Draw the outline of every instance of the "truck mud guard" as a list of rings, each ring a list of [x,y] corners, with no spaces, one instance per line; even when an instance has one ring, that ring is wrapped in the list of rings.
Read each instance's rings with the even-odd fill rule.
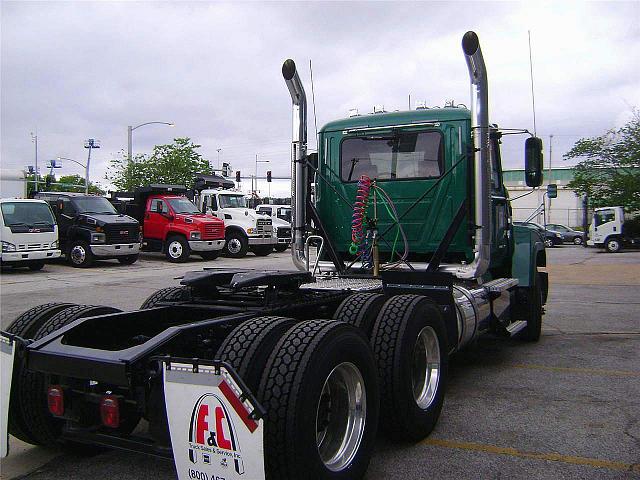
[[[179,480],[196,479],[253,479],[260,480],[265,478],[264,455],[264,432],[263,419],[265,412],[252,394],[230,365],[224,362],[164,357],[153,357],[162,364],[165,402],[175,466]]]
[[[3,458],[7,456],[9,452],[8,421],[10,398],[12,377],[17,350],[25,346],[29,342],[21,338],[0,330],[0,379],[2,387],[0,390],[0,457]]]

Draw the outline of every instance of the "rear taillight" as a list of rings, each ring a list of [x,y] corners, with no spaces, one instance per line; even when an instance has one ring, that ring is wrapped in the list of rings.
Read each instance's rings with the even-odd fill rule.
[[[111,395],[103,396],[100,403],[100,410],[102,422],[105,426],[112,428],[117,428],[120,422],[119,407],[119,401],[115,396]]]
[[[51,414],[55,416],[62,416],[64,413],[64,393],[62,387],[58,385],[52,385],[48,387],[47,395],[48,403],[48,408]]]

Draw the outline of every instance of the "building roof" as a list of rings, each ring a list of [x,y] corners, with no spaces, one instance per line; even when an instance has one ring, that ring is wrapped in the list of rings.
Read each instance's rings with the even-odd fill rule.
[[[549,178],[549,169],[545,169],[543,172],[543,184],[551,183],[562,184],[568,184],[574,177],[574,167],[560,167],[551,169],[551,175]],[[503,171],[503,180],[506,185],[525,185],[525,180],[524,169],[508,169]]]

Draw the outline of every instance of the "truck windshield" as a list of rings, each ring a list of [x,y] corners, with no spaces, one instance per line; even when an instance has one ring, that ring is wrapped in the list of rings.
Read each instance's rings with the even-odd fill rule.
[[[72,197],[71,201],[78,213],[89,214],[91,213],[96,214],[116,214],[118,213],[115,208],[106,198],[97,196],[93,197],[87,196],[89,197]]]
[[[52,226],[56,224],[48,205],[43,203],[31,202],[6,202],[1,205],[2,215],[6,226],[25,226],[29,227],[42,226]]]
[[[219,195],[219,199],[221,208],[247,208],[246,199],[241,195]]]
[[[169,198],[168,201],[172,208],[176,214],[197,214],[201,213],[197,208],[192,202],[185,198]]]
[[[595,227],[615,220],[615,211],[612,209],[608,209],[606,210],[602,210],[595,212],[594,217],[595,223]]]
[[[363,175],[378,179],[407,179],[440,177],[443,170],[444,154],[442,146],[442,135],[436,131],[426,132],[405,132],[396,134],[355,137],[345,139],[341,145],[341,177],[343,181],[356,181]]]
[[[288,222],[291,222],[292,215],[291,210],[291,208],[279,208],[277,212],[277,217]]]

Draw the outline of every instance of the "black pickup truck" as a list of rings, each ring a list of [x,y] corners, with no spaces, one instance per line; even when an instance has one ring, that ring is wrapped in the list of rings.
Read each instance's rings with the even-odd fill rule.
[[[88,267],[97,259],[116,259],[123,264],[131,264],[137,261],[140,245],[140,226],[137,220],[126,215],[119,214],[107,199],[100,196],[69,192],[39,192],[34,197],[47,201],[52,208],[59,226],[59,235],[62,252],[73,267]]]

